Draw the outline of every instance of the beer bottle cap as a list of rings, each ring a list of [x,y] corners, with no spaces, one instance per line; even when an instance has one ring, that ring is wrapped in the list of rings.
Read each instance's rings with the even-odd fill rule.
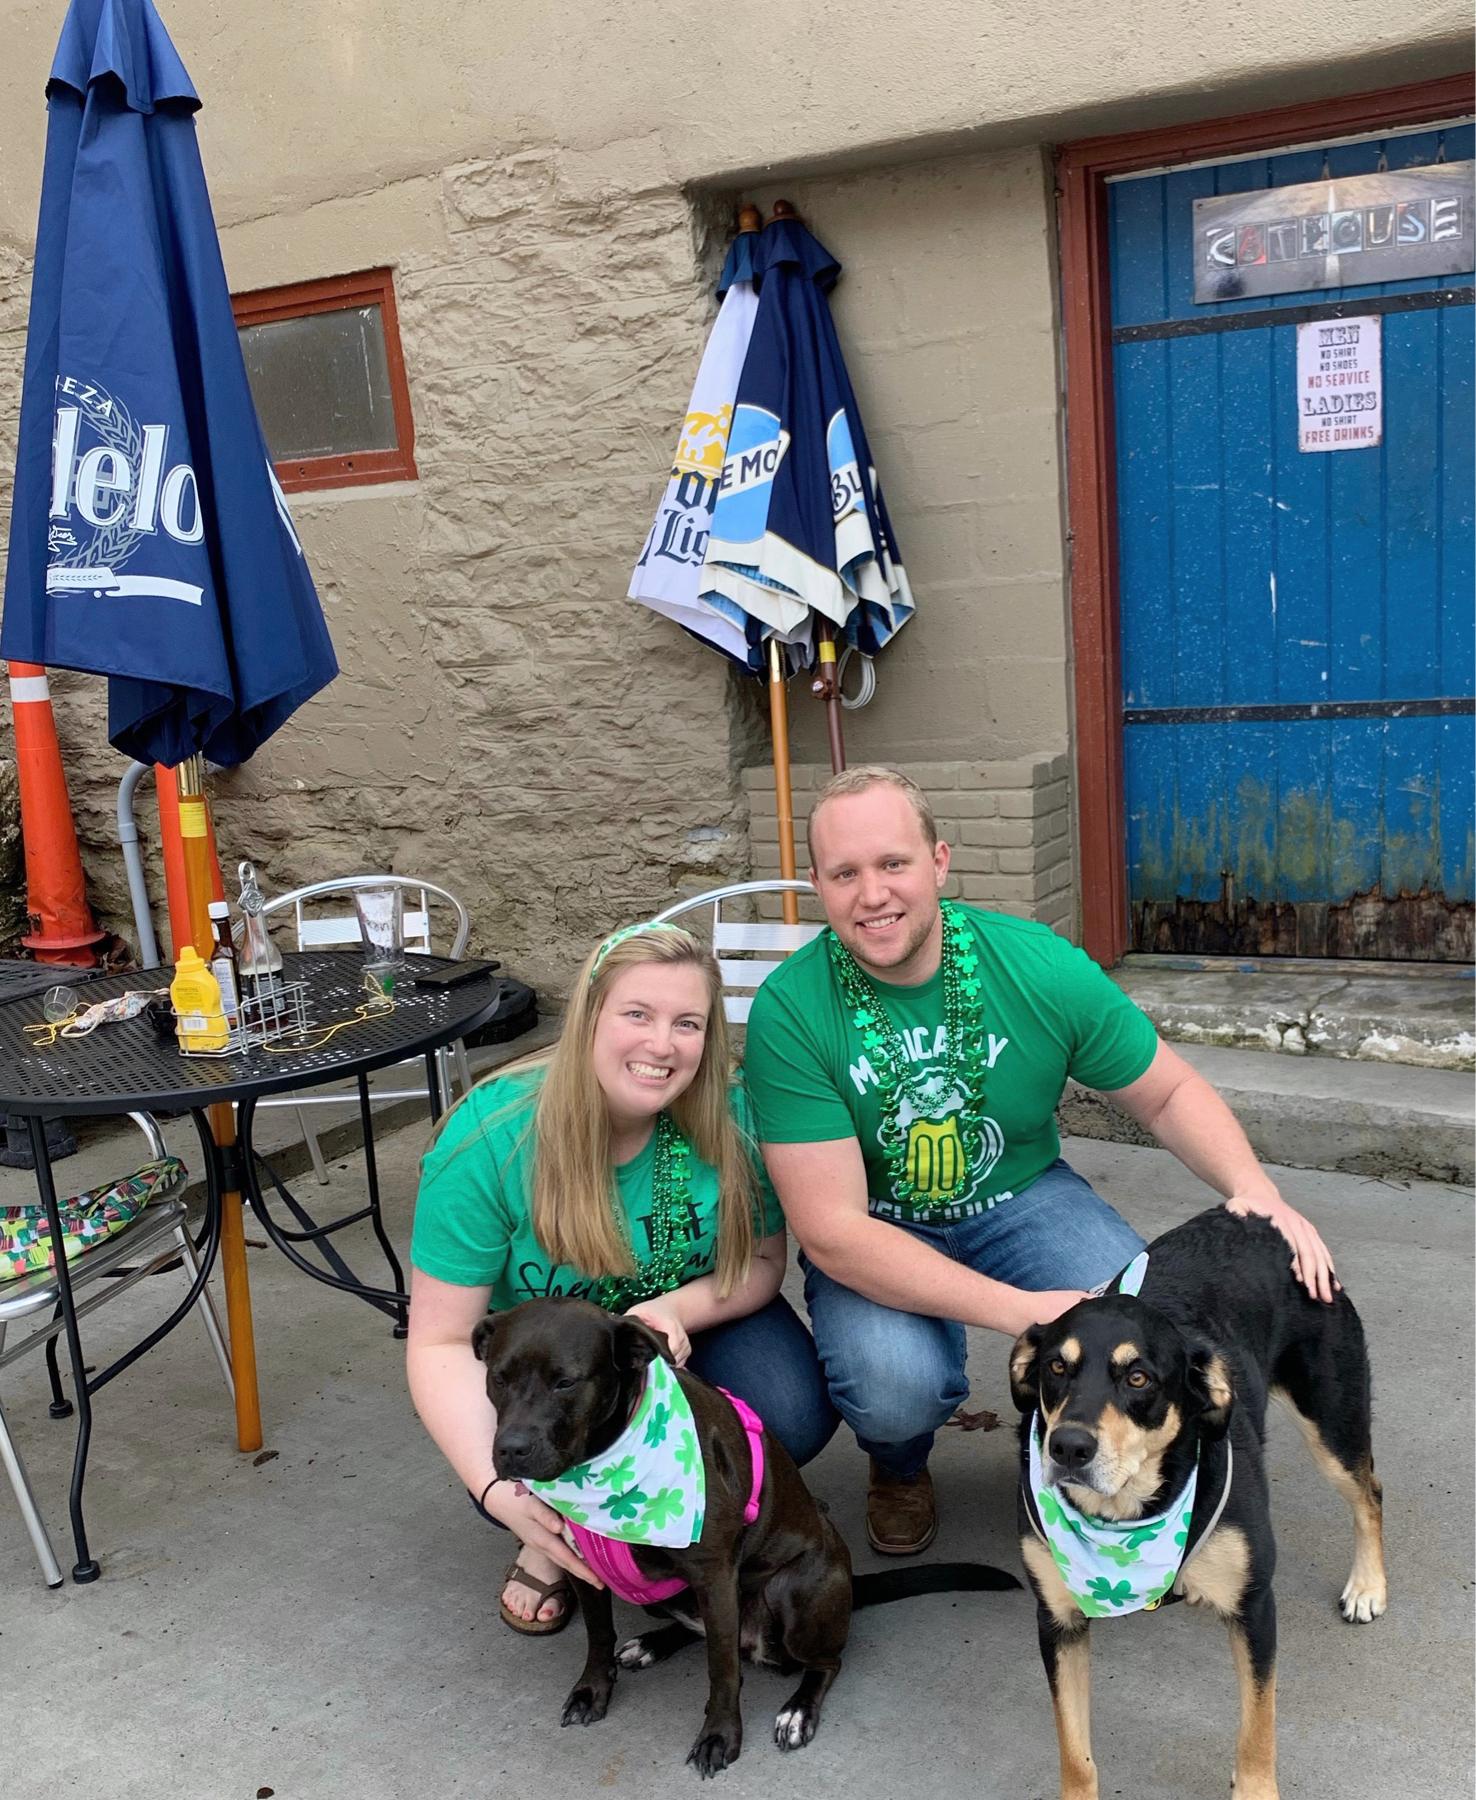
[[[229,917],[229,907],[227,901],[223,900],[212,900],[208,906],[208,916],[213,919],[225,919]]]

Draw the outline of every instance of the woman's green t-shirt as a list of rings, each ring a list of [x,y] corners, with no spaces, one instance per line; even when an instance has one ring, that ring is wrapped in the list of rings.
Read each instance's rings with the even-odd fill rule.
[[[535,1141],[533,1119],[542,1070],[514,1074],[474,1089],[454,1110],[423,1162],[412,1236],[411,1261],[423,1272],[451,1284],[491,1287],[490,1308],[497,1311],[533,1298],[590,1295],[595,1279],[565,1264],[553,1264],[534,1234],[531,1219]],[[689,1213],[683,1224],[689,1244],[679,1286],[714,1271],[716,1259],[719,1190],[716,1170],[693,1154]],[[639,1262],[649,1256],[655,1153],[655,1133],[635,1159],[615,1169],[615,1187],[624,1225]],[[755,1148],[751,1148],[758,1202],[755,1230],[760,1238],[782,1229],[783,1215]],[[755,1133],[747,1096],[740,1084],[730,1092],[734,1118],[747,1144],[754,1147]]]

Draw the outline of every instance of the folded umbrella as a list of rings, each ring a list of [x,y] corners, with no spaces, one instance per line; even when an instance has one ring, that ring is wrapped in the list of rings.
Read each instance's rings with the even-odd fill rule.
[[[311,576],[268,456],[247,381],[196,139],[197,94],[150,0],[72,0],[47,86],[48,130],[29,324],[0,655],[109,676],[109,741],[136,760],[176,765],[197,752],[225,767],[245,761],[300,705],[332,680],[338,669]]]
[[[785,638],[823,640],[826,623],[867,656],[877,654],[915,610],[826,297],[840,273],[840,265],[780,202],[755,254],[761,277],[759,302],[739,384],[700,586],[704,596],[717,585],[737,596],[763,629]]]

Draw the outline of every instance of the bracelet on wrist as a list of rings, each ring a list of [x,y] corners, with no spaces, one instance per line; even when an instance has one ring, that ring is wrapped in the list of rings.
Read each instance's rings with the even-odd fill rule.
[[[494,1476],[485,1486],[478,1501],[478,1507],[485,1512],[485,1500],[495,1486],[508,1479]]]

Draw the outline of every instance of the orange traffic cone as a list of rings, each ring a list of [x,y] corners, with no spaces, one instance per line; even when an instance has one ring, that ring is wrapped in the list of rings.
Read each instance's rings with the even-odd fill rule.
[[[41,964],[91,966],[99,960],[91,948],[106,936],[95,924],[86,897],[84,877],[55,727],[46,672],[42,666],[12,660],[9,667],[29,911],[38,928],[21,939]]]

